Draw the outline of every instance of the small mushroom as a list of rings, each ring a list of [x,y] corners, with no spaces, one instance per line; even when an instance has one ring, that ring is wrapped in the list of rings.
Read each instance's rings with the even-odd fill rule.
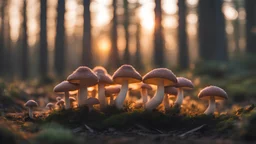
[[[91,69],[85,66],[80,66],[70,75],[69,75],[67,79],[70,83],[79,84],[78,99],[77,98],[78,104],[78,106],[80,106],[84,104],[86,104],[87,96],[88,95],[87,91],[87,87],[93,86],[97,84],[98,82],[98,78]]]
[[[46,105],[46,109],[47,107],[50,111],[54,110],[55,105],[53,103],[49,103]]]
[[[114,105],[114,99],[115,95],[119,93],[121,88],[121,86],[119,85],[114,85],[116,86],[111,86],[105,87],[105,93],[106,97],[110,97],[110,101],[109,105]]]
[[[89,107],[89,111],[92,111],[94,109],[93,106],[93,105],[100,104],[99,100],[95,98],[91,97],[87,99],[87,106]]]
[[[140,92],[142,100],[144,106],[145,108],[145,106],[148,101],[148,91],[151,90],[152,90],[152,88],[149,84],[141,83],[141,87]]]
[[[227,100],[228,98],[228,96],[226,92],[222,89],[216,86],[210,86],[206,87],[199,92],[198,97],[201,99],[205,100],[209,100],[209,105],[205,112],[204,113],[204,114],[209,115],[214,114],[215,109],[216,107],[215,100]]]
[[[146,74],[143,78],[143,82],[148,84],[157,85],[157,90],[154,96],[151,100],[146,103],[145,109],[150,111],[156,108],[162,103],[164,96],[164,87],[167,86],[175,86],[177,82],[176,76],[174,75],[172,71],[166,68],[156,68]]]
[[[37,102],[33,100],[30,100],[28,101],[23,105],[28,108],[29,112],[29,116],[32,120],[34,118],[33,113],[33,108],[38,106],[38,103]]]
[[[74,102],[77,100],[73,97],[69,97],[69,99],[71,107],[74,107]]]
[[[64,100],[62,99],[55,104],[58,105],[59,109],[63,109],[65,104]]]
[[[56,96],[56,100],[57,102],[61,100],[62,98],[58,96],[57,98]]]
[[[121,89],[116,99],[115,100],[115,105],[118,109],[122,109],[123,108],[123,104],[126,97],[128,91],[128,87],[130,83],[137,83],[142,81],[142,77],[141,76],[135,69],[135,68],[130,65],[123,65],[117,69],[114,73],[112,77],[114,82],[114,83],[123,85],[122,86]]]
[[[99,80],[98,85],[98,98],[100,102],[100,109],[103,109],[105,107],[106,103],[105,88],[106,84],[107,85],[113,84],[113,82],[112,78],[107,72],[105,68],[100,66],[98,66],[93,69],[93,70],[97,76]]]
[[[178,107],[182,104],[184,97],[183,91],[186,90],[190,90],[194,88],[194,86],[192,82],[188,79],[183,77],[177,77],[177,81],[178,81],[176,86],[175,86],[178,90],[178,92],[176,100],[174,103],[174,106],[178,106]]]
[[[177,93],[177,89],[171,86],[168,86],[164,88],[164,92],[165,94],[163,102],[164,106],[166,110],[169,109],[170,109],[169,99],[169,95],[174,95],[176,98],[178,91]]]
[[[69,91],[74,91],[78,89],[78,86],[74,84],[68,82],[68,81],[64,81],[59,84],[55,86],[53,91],[56,92],[64,92],[65,94],[65,109],[69,109],[70,107],[69,95]]]

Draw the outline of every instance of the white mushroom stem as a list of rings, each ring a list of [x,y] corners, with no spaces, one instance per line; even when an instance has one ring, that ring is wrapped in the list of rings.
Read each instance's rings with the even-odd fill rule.
[[[81,84],[80,83],[80,88],[78,92],[78,106],[80,106],[86,103],[85,99],[86,101],[87,99],[87,87]]]
[[[114,105],[114,96],[112,94],[110,97],[110,104],[108,105]]]
[[[174,103],[174,106],[180,106],[182,103],[184,98],[183,89],[182,88],[178,88],[178,92],[176,100]]]
[[[118,109],[122,109],[123,107],[124,100],[125,100],[128,89],[128,81],[124,81],[122,84],[121,90],[120,91],[115,101],[115,105]]]
[[[29,116],[32,120],[34,118],[33,113],[32,107],[31,109],[30,107],[28,108],[29,112]]]
[[[215,101],[214,97],[212,95],[209,100],[209,105],[205,112],[204,113],[204,114],[209,115],[214,114],[215,108],[216,108]]]
[[[69,93],[68,91],[66,92],[65,93],[65,109],[69,109],[70,107]]]
[[[157,90],[154,96],[151,100],[146,103],[145,109],[150,111],[156,108],[158,107],[156,106],[159,106],[163,100],[164,96],[164,83],[163,81],[159,81],[158,85],[157,86]]]
[[[99,83],[98,86],[98,97],[100,104],[100,109],[104,108],[106,104],[105,90],[104,86],[106,85]]]
[[[166,109],[170,109],[169,99],[168,94],[165,94],[163,102],[163,104],[165,108]]]
[[[148,100],[148,93],[147,89],[143,88],[140,90],[140,92],[142,99],[142,100],[144,107],[147,102]]]

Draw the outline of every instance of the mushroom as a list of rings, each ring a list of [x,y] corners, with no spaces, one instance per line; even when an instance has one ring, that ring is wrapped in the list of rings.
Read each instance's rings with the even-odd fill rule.
[[[209,105],[205,112],[204,113],[204,114],[209,115],[214,114],[215,109],[216,105],[215,104],[215,100],[227,100],[228,98],[228,96],[226,92],[222,89],[216,86],[209,86],[207,87],[206,87],[199,92],[198,97],[201,99],[205,100],[209,100]]]
[[[57,102],[61,100],[62,98],[58,96],[57,98],[56,96],[56,100]]]
[[[107,72],[105,68],[100,66],[98,66],[93,69],[93,70],[97,76],[99,80],[98,85],[98,98],[100,102],[100,109],[103,109],[105,107],[106,103],[105,90],[105,86],[108,85],[112,84],[113,82],[112,78]]]
[[[50,111],[54,110],[55,105],[53,103],[49,103],[46,105],[46,109],[47,107]]]
[[[33,108],[38,106],[38,103],[36,101],[32,100],[29,100],[23,105],[28,108],[29,112],[29,116],[32,120],[34,118],[33,115]]]
[[[64,105],[65,103],[63,99],[62,99],[55,104],[58,105],[59,107],[59,109],[63,109],[64,107]]]
[[[174,103],[174,106],[178,106],[178,107],[182,104],[184,97],[183,91],[186,90],[190,90],[194,88],[194,86],[192,82],[188,79],[183,77],[177,77],[177,81],[178,81],[176,86],[175,87],[177,88],[178,92],[177,97]]]
[[[69,109],[70,107],[69,95],[69,91],[74,91],[78,89],[78,85],[73,84],[68,82],[69,81],[64,81],[59,84],[55,86],[53,91],[56,92],[64,92],[65,94],[65,109]]]
[[[106,97],[110,97],[110,101],[109,105],[113,105],[114,103],[114,96],[120,92],[121,86],[120,85],[117,85],[113,86],[109,86],[105,88],[105,93]]]
[[[131,83],[135,83],[143,81],[141,76],[135,69],[135,68],[130,65],[123,65],[117,69],[114,73],[112,77],[114,82],[117,84],[122,84],[121,89],[115,101],[115,105],[118,109],[122,109],[123,107],[124,100],[125,100],[128,89],[128,85]]]
[[[70,105],[72,107],[75,105],[73,103],[77,100],[73,97],[69,97]]]
[[[87,105],[89,109],[89,111],[92,111],[94,109],[93,106],[93,105],[100,104],[99,100],[93,97],[91,97],[87,99]]]
[[[148,90],[152,90],[152,88],[149,84],[141,83],[141,87],[140,92],[142,100],[144,106],[145,108],[145,106],[148,101]]]
[[[156,68],[146,74],[143,78],[143,82],[148,84],[157,85],[157,90],[154,96],[151,100],[146,103],[145,108],[145,109],[150,111],[154,109],[158,106],[160,105],[163,100],[164,96],[164,86],[175,86],[177,82],[177,81],[176,77],[172,71],[166,68]]]
[[[164,88],[164,92],[165,94],[163,102],[163,104],[166,110],[169,109],[170,109],[169,98],[168,96],[171,95],[177,96],[177,92],[178,93],[176,88],[175,88],[171,86],[168,86]]]
[[[80,106],[84,104],[86,104],[87,96],[87,87],[93,86],[97,84],[98,82],[98,78],[91,69],[85,66],[81,66],[75,70],[71,75],[69,75],[67,79],[70,83],[79,84],[78,99],[78,106]]]

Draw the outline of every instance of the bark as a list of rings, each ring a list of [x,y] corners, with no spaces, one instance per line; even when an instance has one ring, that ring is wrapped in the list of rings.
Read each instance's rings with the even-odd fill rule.
[[[130,64],[130,60],[129,45],[129,16],[128,1],[126,0],[124,0],[124,22],[125,36],[126,42],[124,54],[123,58],[123,62],[126,64]]]
[[[249,54],[255,54],[256,52],[256,1],[254,0],[245,0],[246,16],[246,52]]]

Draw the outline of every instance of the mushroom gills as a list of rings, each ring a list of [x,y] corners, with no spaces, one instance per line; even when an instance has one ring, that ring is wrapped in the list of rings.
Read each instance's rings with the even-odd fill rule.
[[[214,97],[212,95],[209,100],[209,105],[205,112],[204,113],[204,114],[209,115],[214,114],[215,108],[216,108],[215,101]]]

